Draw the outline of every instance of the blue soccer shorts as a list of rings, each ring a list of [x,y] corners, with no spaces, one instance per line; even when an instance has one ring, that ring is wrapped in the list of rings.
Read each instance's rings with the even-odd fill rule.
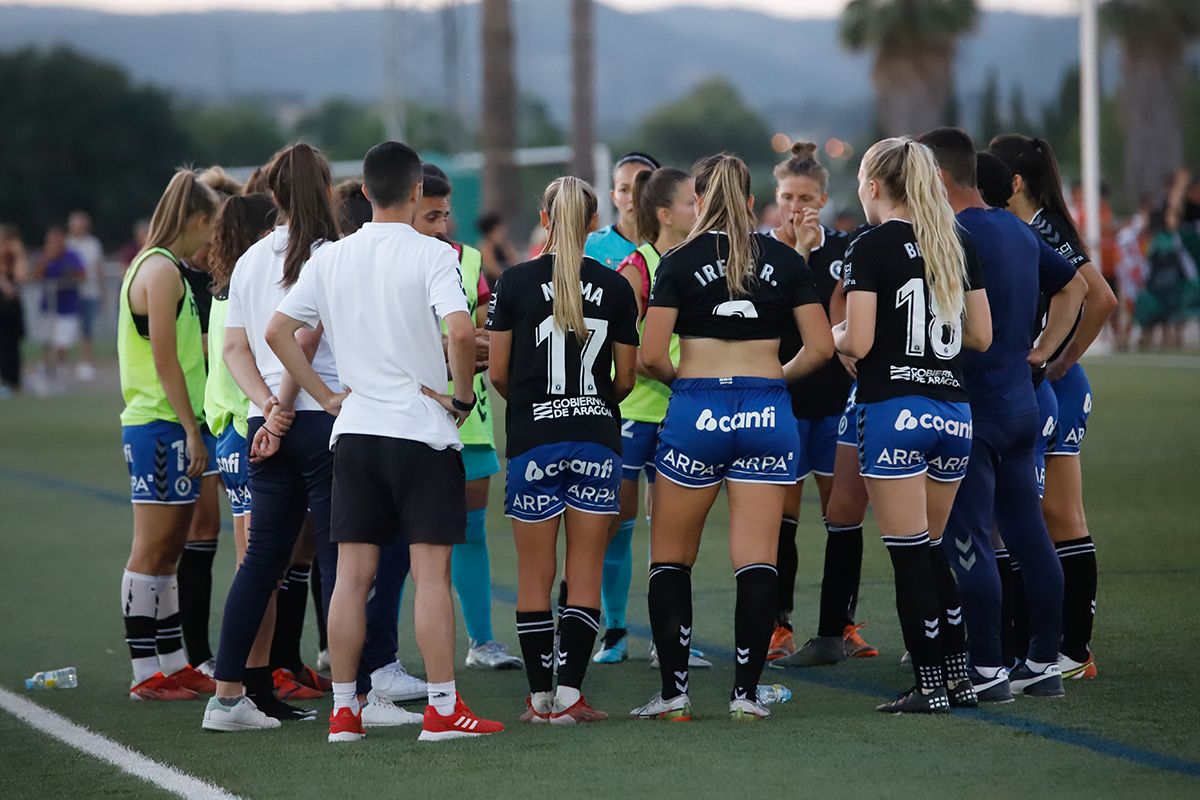
[[[857,409],[860,474],[866,478],[889,479],[905,478],[927,473],[933,479],[946,482],[961,480],[966,473],[972,442],[971,414],[969,404],[934,400],[919,396],[904,396],[872,403],[859,403]]]
[[[1057,399],[1059,413],[1055,437],[1046,454],[1050,456],[1076,456],[1080,453],[1082,442],[1085,436],[1093,401],[1091,386],[1084,369],[1077,363],[1069,369],[1063,377],[1051,384]]]
[[[248,442],[236,429],[234,425],[230,423],[218,438],[214,449],[216,460],[226,491],[234,517],[242,516],[250,512],[249,463]]]
[[[568,508],[590,513],[616,515],[619,511],[619,492],[621,477],[621,455],[608,447],[592,442],[558,442],[535,447],[509,459],[507,464],[505,514],[515,520],[532,523],[544,521],[558,516]]]
[[[131,483],[131,502],[137,504],[181,505],[194,503],[199,495],[200,484],[187,475],[188,460],[185,430],[178,422],[160,420],[146,424],[121,427],[124,456],[129,470]]]

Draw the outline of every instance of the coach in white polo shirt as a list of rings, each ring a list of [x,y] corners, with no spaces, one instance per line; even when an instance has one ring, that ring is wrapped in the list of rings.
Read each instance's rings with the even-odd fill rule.
[[[265,338],[290,374],[337,419],[331,432],[334,461],[331,540],[339,544],[338,572],[328,622],[335,709],[330,719],[330,741],[354,741],[364,736],[355,681],[365,634],[367,597],[378,565],[380,547],[399,540],[408,542],[415,585],[416,637],[427,671],[429,700],[423,719],[422,741],[498,732],[504,726],[477,718],[457,697],[454,682],[454,621],[450,579],[451,546],[465,541],[465,482],[457,428],[474,406],[475,329],[468,310],[455,252],[448,244],[419,234],[410,226],[421,194],[421,163],[413,149],[393,141],[374,146],[363,161],[364,191],[373,206],[373,221],[354,234],[318,249],[270,322]],[[334,393],[310,366],[293,334],[302,326],[314,327],[320,322],[331,345],[345,392]],[[447,358],[458,397],[443,396],[426,387],[445,387]],[[444,355],[439,319],[446,323],[450,343]]]

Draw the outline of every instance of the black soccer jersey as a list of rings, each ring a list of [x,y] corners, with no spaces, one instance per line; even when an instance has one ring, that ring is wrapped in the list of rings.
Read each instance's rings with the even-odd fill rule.
[[[939,400],[964,402],[968,399],[963,383],[962,360],[962,319],[944,320],[934,314],[932,297],[924,277],[925,266],[911,223],[892,219],[859,236],[850,246],[845,256],[843,285],[846,292],[869,291],[877,295],[874,343],[869,353],[858,361],[858,385],[856,396],[858,402],[876,402],[906,395],[917,395]],[[981,266],[968,236],[960,230],[966,254],[968,290],[985,288]]]
[[[678,312],[674,332],[683,337],[734,340],[755,340],[779,338],[787,331],[795,328],[793,309],[797,306],[820,302],[811,273],[800,254],[769,236],[753,233],[758,253],[754,280],[748,281],[746,294],[731,299],[725,276],[725,260],[729,252],[728,240],[722,232],[710,232],[670,251],[660,262],[650,298],[650,306],[676,308]]]
[[[213,296],[210,288],[212,278],[208,272],[191,267],[187,262],[181,261],[177,266],[183,278],[190,285],[200,318],[201,330],[202,334],[207,334],[209,317]]]
[[[508,402],[506,410],[507,456],[511,458],[545,443],[576,441],[596,442],[621,452],[620,415],[612,384],[612,343],[638,345],[637,304],[627,279],[590,258],[584,258],[581,269],[583,312],[590,334],[582,345],[574,333],[563,333],[553,325],[553,255],[546,255],[505,270],[493,290],[486,326],[489,331],[512,331]]]
[[[1062,217],[1047,209],[1041,209],[1035,215],[1029,224],[1041,238],[1067,260],[1070,265],[1077,270],[1091,259],[1079,241],[1071,232],[1071,228]],[[1082,309],[1077,316],[1070,332],[1052,355],[1048,363],[1052,362],[1059,357],[1073,337],[1082,317]],[[1044,328],[1045,318],[1049,308],[1049,296],[1042,294],[1039,300],[1039,324]],[[1038,366],[1032,371],[1035,385],[1039,384],[1044,376],[1044,368]],[[1042,331],[1040,326],[1037,333]]]
[[[837,358],[833,358],[817,371],[789,385],[794,415],[799,419],[819,419],[843,413],[852,379]],[[831,296],[841,281],[844,255],[851,239],[848,234],[823,226],[824,238],[821,246],[812,252],[808,260],[820,301],[825,310],[829,314]],[[801,348],[802,342],[798,329],[793,326],[781,338],[780,359],[783,364],[789,362]]]

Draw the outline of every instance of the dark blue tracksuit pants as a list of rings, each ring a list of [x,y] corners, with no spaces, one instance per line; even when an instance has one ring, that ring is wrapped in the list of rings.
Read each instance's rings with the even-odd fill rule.
[[[316,555],[322,578],[322,603],[327,616],[336,576],[337,548],[330,541],[332,459],[329,444],[334,417],[322,411],[300,411],[276,455],[262,462],[250,465],[251,513],[247,551],[232,583],[226,602],[217,657],[216,680],[241,682],[245,664],[272,592],[276,589],[290,562],[293,548],[307,512],[311,511],[315,529]],[[248,437],[251,441],[264,419],[250,419]]]
[[[947,542],[943,546],[958,575],[967,627],[970,658],[975,667],[1004,667],[1001,652],[1001,587],[990,534],[996,525],[1012,557],[1020,564],[1030,611],[1030,641],[1027,659],[1045,664],[1057,660],[1061,634],[1063,579],[1062,568],[1045,526],[1038,497],[1034,464],[1034,449],[1039,430],[1037,412],[1005,419],[974,418],[972,448],[968,470],[957,494],[946,531]]]

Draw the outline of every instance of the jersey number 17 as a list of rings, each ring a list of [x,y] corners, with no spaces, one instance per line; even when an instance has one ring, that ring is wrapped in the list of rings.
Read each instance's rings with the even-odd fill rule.
[[[536,347],[548,342],[547,383],[547,395],[567,395],[566,347],[568,338],[578,341],[572,332],[563,332],[555,324],[553,316],[548,316],[536,327]],[[597,389],[593,368],[607,336],[608,320],[585,318],[584,322],[588,329],[588,335],[582,346],[580,354],[579,395],[597,395]]]

